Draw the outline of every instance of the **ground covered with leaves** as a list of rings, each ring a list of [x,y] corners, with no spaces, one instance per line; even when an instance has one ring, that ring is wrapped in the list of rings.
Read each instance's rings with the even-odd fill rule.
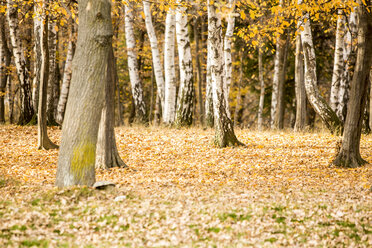
[[[335,144],[339,138],[323,132],[311,133],[236,131],[238,137],[247,147],[218,149],[212,146],[213,130],[124,127],[116,129],[118,147],[120,154],[129,167],[97,171],[97,181],[105,180],[117,183],[114,189],[100,191],[84,187],[60,189],[53,187],[59,151],[47,151],[37,150],[37,127],[0,126],[0,247],[205,247],[281,247],[372,247],[372,164],[354,169],[341,169],[328,166],[335,154]],[[372,135],[362,137],[361,150],[363,158],[372,163]],[[53,141],[59,143],[61,131],[54,127],[49,133]]]

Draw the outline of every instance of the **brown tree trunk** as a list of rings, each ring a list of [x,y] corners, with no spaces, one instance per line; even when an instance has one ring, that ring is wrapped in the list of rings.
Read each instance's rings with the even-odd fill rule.
[[[49,59],[48,36],[48,27],[49,17],[47,13],[48,9],[49,1],[45,0],[43,4],[43,16],[44,18],[41,30],[41,49],[42,61],[40,73],[39,93],[38,114],[38,149],[55,149],[59,147],[53,143],[49,138],[47,132],[47,115],[46,111],[47,105],[47,88],[49,80],[48,81],[49,71]]]
[[[5,104],[6,86],[8,78],[8,68],[10,64],[11,60],[11,54],[7,44],[7,35],[4,33],[6,32],[5,27],[5,18],[4,14],[0,14],[0,123],[5,123]]]
[[[195,18],[194,23],[194,29],[195,43],[196,63],[197,68],[198,88],[198,95],[199,113],[199,117],[200,123],[203,127],[204,125],[204,106],[202,93],[203,89],[203,73],[200,56],[200,39],[198,29],[201,20],[202,20],[200,16],[199,16]]]
[[[115,86],[115,65],[114,67],[115,60],[113,50],[111,46],[110,52],[108,58],[107,75],[105,91],[105,102],[102,111],[101,119],[98,134],[97,146],[96,151],[96,159],[95,166],[96,168],[107,169],[115,167],[126,167],[125,163],[121,159],[117,149],[115,135],[114,127],[115,117],[114,110],[115,112],[115,104],[114,100],[115,92],[114,90]]]
[[[77,44],[75,56],[73,64],[73,71],[69,99],[67,104],[64,123],[62,129],[62,138],[58,162],[56,181],[56,186],[63,187],[73,185],[85,185],[92,186],[95,181],[95,171],[96,149],[98,132],[104,101],[105,84],[106,78],[108,57],[112,42],[111,0],[79,0],[79,27]]]
[[[351,97],[348,106],[348,110],[346,118],[344,134],[341,148],[336,158],[333,162],[334,165],[341,167],[348,167],[355,168],[367,163],[360,155],[360,142],[363,118],[367,97],[367,92],[369,81],[369,77],[372,61],[372,13],[371,0],[367,1],[367,8],[360,0],[358,10],[359,16],[358,46],[356,63],[350,91]]]

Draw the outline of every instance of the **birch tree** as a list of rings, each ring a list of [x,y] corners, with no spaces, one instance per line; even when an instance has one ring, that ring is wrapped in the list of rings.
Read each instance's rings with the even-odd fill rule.
[[[315,53],[312,36],[311,26],[310,24],[309,13],[305,12],[302,15],[300,22],[301,26],[300,27],[301,40],[304,54],[305,75],[305,87],[307,96],[310,103],[316,112],[320,116],[324,123],[331,132],[335,133],[342,132],[343,127],[342,123],[334,111],[330,107],[325,100],[321,95],[317,86],[316,60]],[[299,0],[298,4],[302,4],[302,0]]]
[[[162,108],[163,108],[164,104],[165,95],[164,90],[165,92],[165,85],[164,78],[161,61],[160,54],[158,46],[158,42],[154,26],[153,27],[152,16],[150,6],[150,2],[148,1],[143,1],[143,4],[145,19],[146,28],[150,43],[152,54],[152,58],[154,70],[155,80],[156,78],[157,89],[157,93],[160,99]]]
[[[7,36],[5,26],[5,17],[3,13],[0,13],[0,123],[5,123],[5,104],[6,88],[7,82],[9,75],[8,69],[11,61],[11,53],[8,46],[7,41]]]
[[[40,13],[42,11],[39,4],[35,4],[34,7],[34,13],[35,17],[33,18],[34,38],[34,52],[35,56],[34,61],[34,75],[32,89],[33,107],[35,112],[39,111],[38,110],[39,95],[39,91],[41,63],[42,56],[41,53],[41,28],[42,22]]]
[[[345,128],[341,148],[333,163],[337,166],[342,167],[349,167],[356,168],[368,162],[361,157],[360,150],[360,142],[363,119],[366,102],[368,95],[369,74],[371,69],[372,61],[372,4],[371,0],[367,0],[365,6],[363,1],[358,1],[359,26],[358,33],[358,47],[356,63],[351,86],[350,96],[350,101],[348,106],[349,110],[346,117]]]
[[[210,37],[208,31],[207,48],[207,65],[206,72],[207,70],[206,77],[206,87],[205,108],[205,123],[207,127],[214,127],[214,120],[213,99],[213,92],[211,74],[212,53],[211,48],[212,45]]]
[[[165,82],[165,99],[164,104],[163,119],[164,123],[168,124],[172,124],[175,120],[176,108],[176,82],[175,59],[175,26],[176,22],[174,10],[170,9],[167,14],[166,19],[165,30],[164,53],[164,60]]]
[[[137,54],[136,49],[136,40],[134,35],[133,24],[134,19],[133,14],[134,9],[133,8],[133,3],[129,1],[128,5],[125,5],[125,33],[127,49],[128,59],[128,67],[130,79],[135,112],[135,118],[137,122],[142,123],[148,123],[148,116],[146,112],[146,107],[144,99],[142,82],[139,75],[138,66]]]
[[[262,131],[263,127],[263,114],[264,106],[265,88],[265,84],[263,74],[262,55],[262,49],[261,44],[260,47],[258,49],[258,67],[259,73],[260,91],[259,105],[258,112],[258,130],[261,131]]]
[[[296,34],[296,41],[295,64],[295,83],[296,105],[296,120],[294,130],[297,131],[303,131],[306,125],[306,105],[307,105],[305,85],[304,82],[304,65],[302,47],[300,34]]]
[[[226,112],[225,99],[223,81],[224,76],[222,40],[221,12],[215,12],[220,1],[216,1],[208,0],[208,39],[210,42],[211,62],[210,67],[213,95],[213,102],[215,126],[215,135],[214,142],[216,146],[221,147],[241,145],[243,144],[236,138],[234,131],[232,122]]]
[[[111,5],[111,1],[107,0],[79,0],[79,27],[76,52],[73,63],[73,71],[69,99],[67,103],[65,119],[62,129],[62,139],[58,161],[58,165],[56,179],[56,186],[61,187],[73,185],[85,185],[92,186],[95,181],[95,171],[96,149],[98,130],[104,103],[104,96],[108,57],[110,49],[112,36]]]
[[[24,125],[30,122],[34,115],[34,110],[32,104],[31,80],[30,73],[26,65],[25,50],[21,42],[19,31],[18,10],[16,2],[12,0],[7,0],[7,18],[9,26],[11,44],[12,46],[14,59],[16,67],[17,74],[20,84],[20,118],[17,124]]]
[[[178,126],[191,126],[193,119],[194,84],[193,71],[193,66],[189,33],[188,30],[188,20],[187,16],[186,7],[182,6],[180,1],[177,2],[181,5],[177,8],[176,17],[176,33],[178,50],[180,73],[180,82],[177,105],[176,117],[175,124]]]

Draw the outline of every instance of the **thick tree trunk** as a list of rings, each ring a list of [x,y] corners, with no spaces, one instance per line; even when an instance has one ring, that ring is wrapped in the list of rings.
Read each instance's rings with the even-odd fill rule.
[[[229,0],[229,7],[230,9],[227,18],[227,26],[225,35],[224,40],[224,69],[225,73],[224,86],[224,90],[226,106],[226,111],[230,119],[231,116],[230,114],[229,101],[229,95],[232,79],[232,73],[233,69],[232,64],[232,47],[233,39],[235,24],[235,16],[234,16],[236,0]]]
[[[360,0],[358,9],[359,15],[358,45],[357,58],[351,88],[351,97],[348,106],[348,110],[345,125],[345,129],[341,148],[336,158],[333,162],[334,165],[341,167],[347,167],[356,168],[368,162],[363,160],[360,154],[360,142],[363,118],[367,97],[369,78],[372,62],[372,13],[371,0],[366,1],[368,8]]]
[[[128,3],[130,4],[125,6],[125,32],[127,49],[128,59],[128,67],[131,85],[133,100],[134,98],[135,118],[135,122],[144,123],[148,123],[148,117],[146,111],[146,107],[144,99],[142,83],[140,77],[138,67],[137,55],[136,48],[136,40],[134,35],[133,24],[133,12],[132,3]]]
[[[95,168],[97,136],[104,103],[104,97],[108,57],[111,46],[112,32],[111,11],[111,1],[107,0],[79,0],[79,28],[76,52],[73,63],[73,71],[69,99],[67,104],[65,118],[62,130],[62,138],[59,156],[56,180],[56,186],[61,187],[73,185],[85,185],[92,186],[95,181]]]
[[[115,80],[114,80],[116,72],[115,60],[112,45],[111,46],[108,58],[107,75],[105,91],[105,101],[102,113],[99,127],[96,154],[95,168],[107,169],[115,167],[126,167],[125,163],[121,160],[116,144],[115,133],[114,129],[115,115],[115,105],[114,101],[115,97]]]
[[[194,88],[193,67],[191,49],[189,34],[188,29],[188,21],[186,7],[181,6],[177,8],[176,19],[176,35],[177,39],[178,53],[180,69],[180,84],[177,103],[177,108],[175,120],[175,124],[178,126],[191,126],[193,119]]]
[[[303,50],[304,52],[305,76],[305,87],[308,99],[314,109],[320,116],[324,123],[327,127],[332,133],[338,133],[342,132],[343,127],[342,123],[336,114],[329,106],[321,95],[317,86],[316,61],[315,52],[313,43],[312,34],[310,23],[309,14],[304,12],[302,19],[300,21],[304,30],[300,31]],[[302,2],[301,0],[298,1]]]
[[[301,38],[300,34],[297,34],[296,39],[296,43],[295,66],[295,82],[296,104],[296,118],[294,130],[297,131],[303,131],[306,126],[306,115],[307,113],[306,108],[307,104],[306,97],[306,93],[304,79],[304,60],[302,51]]]
[[[150,8],[150,2],[148,1],[143,1],[146,28],[150,43],[152,52],[152,59],[153,63],[154,71],[157,87],[157,94],[159,95],[161,102],[161,106],[164,106],[165,92],[165,85],[162,67],[159,49],[158,46],[158,41],[156,35],[155,29],[152,22],[152,16]]]
[[[208,0],[208,40],[210,41],[211,63],[210,68],[213,93],[213,101],[215,125],[215,135],[214,142],[216,146],[221,147],[241,145],[243,144],[236,138],[234,131],[232,122],[226,112],[225,99],[223,81],[224,75],[222,41],[221,12],[217,13],[215,4],[219,4],[221,2]]]
[[[5,17],[3,13],[0,13],[0,123],[5,123],[5,102],[6,88],[8,77],[8,68],[10,64],[11,60],[11,53],[8,47],[7,40],[7,38],[5,26]]]
[[[48,15],[49,10],[47,6],[49,5],[49,0],[44,0],[43,7],[43,14],[44,20],[41,29],[41,49],[42,61],[40,73],[40,82],[38,110],[38,149],[54,149],[59,148],[49,138],[47,132],[47,92],[48,82],[51,83],[48,79],[49,73],[49,64],[50,60],[49,56],[48,39],[49,13]]]
[[[165,82],[165,98],[163,110],[163,122],[167,124],[171,124],[175,121],[176,107],[176,82],[175,59],[175,15],[173,10],[169,10],[167,14],[166,20],[165,31],[164,54],[164,60]]]
[[[34,61],[34,75],[32,89],[33,106],[35,113],[38,111],[39,94],[40,84],[40,76],[42,55],[41,54],[41,32],[42,20],[40,15],[40,11],[41,11],[38,4],[34,4],[34,12],[35,16],[33,22],[34,20],[34,52],[35,56]]]
[[[198,87],[198,94],[199,114],[199,120],[201,125],[204,126],[204,118],[205,112],[204,114],[203,94],[202,96],[203,88],[203,72],[201,63],[200,52],[200,37],[198,29],[199,25],[201,21],[202,20],[200,16],[199,16],[194,19],[194,30],[195,44],[196,64],[197,69]]]
[[[32,106],[32,102],[31,81],[30,74],[25,56],[25,52],[22,46],[19,34],[18,11],[17,4],[12,0],[7,0],[7,17],[9,25],[10,36],[17,73],[19,79],[20,85],[20,117],[18,123],[20,125],[24,125],[30,122],[34,115],[34,110]]]
[[[261,45],[258,49],[258,67],[259,73],[260,91],[260,95],[258,113],[258,130],[261,131],[262,131],[263,127],[263,116],[264,104],[265,90],[265,86],[263,74],[262,55],[262,49]]]
[[[61,91],[58,103],[57,108],[56,122],[62,125],[65,113],[66,104],[67,104],[70,85],[72,73],[72,64],[75,51],[74,25],[71,17],[70,24],[70,31],[69,38],[68,47],[65,64],[62,84]]]

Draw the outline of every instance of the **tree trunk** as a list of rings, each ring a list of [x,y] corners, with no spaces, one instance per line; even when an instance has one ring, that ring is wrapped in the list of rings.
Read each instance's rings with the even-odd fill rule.
[[[316,61],[315,52],[312,37],[312,33],[310,24],[309,13],[304,13],[300,21],[303,28],[301,32],[301,37],[302,45],[304,53],[305,75],[305,87],[308,99],[315,111],[319,114],[327,128],[333,133],[338,133],[342,132],[343,128],[342,123],[336,114],[329,106],[321,95],[317,86]],[[299,3],[303,1],[299,0]]]
[[[176,105],[176,82],[175,59],[175,15],[173,10],[169,10],[166,17],[165,33],[164,50],[164,60],[165,82],[165,98],[163,110],[163,122],[167,124],[171,124],[175,121]]]
[[[208,0],[208,39],[210,42],[211,62],[210,69],[213,92],[213,101],[215,125],[215,135],[214,142],[216,146],[221,147],[243,145],[236,137],[234,131],[232,123],[226,112],[225,99],[223,81],[224,75],[222,41],[221,12],[217,13],[215,3],[217,6],[221,2]]]
[[[51,83],[48,79],[49,73],[49,64],[50,60],[49,56],[48,39],[49,29],[48,31],[49,21],[49,14],[46,12],[49,12],[48,5],[49,7],[49,0],[44,0],[43,7],[43,15],[44,19],[41,28],[41,56],[42,54],[41,61],[42,61],[40,73],[39,93],[38,114],[38,149],[46,149],[44,150],[55,149],[59,147],[51,141],[48,136],[47,131],[47,114],[46,110],[47,106],[47,92],[48,82]]]
[[[240,117],[239,119],[239,114],[241,107],[241,87],[243,83],[243,59],[244,53],[243,51],[240,55],[240,62],[239,75],[239,79],[237,82],[238,94],[237,94],[235,111],[234,114],[234,129],[238,124],[238,123],[241,119]]]
[[[11,60],[11,53],[8,47],[7,40],[5,25],[5,17],[3,13],[0,13],[0,123],[5,123],[5,102],[6,88],[8,77],[8,68],[10,64]]]
[[[203,72],[201,63],[200,52],[200,38],[198,28],[201,21],[201,17],[199,16],[194,19],[194,30],[195,44],[196,64],[197,68],[198,88],[198,93],[199,113],[199,120],[201,125],[204,126],[204,112],[203,97],[202,93],[203,89]]]
[[[111,48],[109,52],[108,61],[107,72],[107,76],[105,88],[105,102],[102,111],[98,134],[95,168],[107,169],[115,167],[126,167],[125,163],[121,159],[117,149],[115,135],[114,127],[115,117],[115,105],[114,101],[115,97],[115,80],[114,80],[116,72],[115,60],[112,45],[111,43]]]
[[[18,123],[20,125],[24,125],[30,122],[34,115],[34,110],[32,106],[31,89],[31,80],[29,70],[27,67],[27,62],[25,56],[24,57],[25,52],[22,46],[20,37],[19,36],[18,10],[17,5],[14,0],[7,0],[7,17],[9,25],[10,36],[17,73],[19,79],[20,85],[20,117]]]
[[[150,8],[150,2],[148,1],[143,1],[146,27],[149,38],[150,43],[152,52],[152,59],[153,63],[154,71],[157,87],[157,94],[159,95],[161,102],[161,106],[164,106],[165,92],[164,94],[165,89],[165,85],[162,67],[159,49],[158,46],[158,41],[156,35],[155,29],[152,22],[152,16]]]
[[[56,23],[55,23],[50,22],[48,27],[49,31],[49,38],[48,42],[49,46],[49,81],[48,86],[47,109],[47,118],[49,125],[55,125],[56,123],[54,116],[54,100],[56,96],[55,97],[55,92],[56,84],[57,84],[59,88],[58,80],[57,67],[56,55],[57,51],[57,38]]]
[[[177,107],[175,123],[178,126],[188,126],[192,125],[193,118],[194,88],[193,67],[191,50],[189,34],[188,29],[188,21],[186,7],[181,6],[177,8],[176,17],[176,35],[177,39],[178,53],[180,69],[180,85],[178,95]]]
[[[95,181],[95,171],[96,149],[98,132],[104,101],[104,97],[108,57],[111,46],[111,40],[113,35],[111,17],[111,1],[107,0],[79,0],[79,26],[76,52],[73,63],[73,70],[69,98],[67,103],[64,123],[62,129],[62,138],[59,156],[56,180],[56,186],[61,187],[73,185],[85,185],[92,186]]]
[[[261,131],[262,131],[263,127],[263,116],[264,104],[265,90],[265,86],[263,74],[262,55],[262,49],[261,45],[258,49],[258,67],[259,73],[260,91],[260,95],[258,113],[258,130]]]
[[[134,35],[133,24],[133,12],[132,3],[128,3],[130,4],[125,6],[125,32],[127,48],[128,60],[128,67],[131,85],[132,91],[132,95],[134,100],[135,118],[135,122],[143,123],[144,124],[148,122],[148,117],[146,111],[146,107],[144,99],[142,83],[139,74],[137,57],[136,46],[136,40]]]
[[[35,16],[33,22],[34,20],[34,52],[35,56],[34,61],[34,74],[32,90],[33,106],[35,112],[39,111],[38,110],[39,94],[40,88],[41,62],[42,58],[41,51],[41,30],[42,22],[40,14],[40,9],[38,4],[34,4],[34,12]]]
[[[300,34],[297,34],[296,39],[296,43],[295,66],[295,83],[296,105],[296,118],[294,130],[297,131],[302,131],[305,129],[306,125],[306,112],[307,114],[306,108],[307,104],[306,97],[306,93],[304,81],[304,66],[303,55],[302,51],[301,38]]]
[[[366,103],[369,78],[372,62],[372,13],[371,0],[366,1],[368,8],[360,1],[358,1],[359,5],[359,17],[358,44],[357,58],[351,88],[351,97],[348,105],[348,109],[343,137],[341,148],[336,158],[333,162],[334,165],[341,167],[356,168],[368,162],[363,160],[360,154],[360,142],[363,118]]]
[[[65,110],[68,99],[70,85],[72,73],[72,64],[75,51],[74,24],[72,19],[71,17],[70,24],[70,30],[69,38],[68,47],[64,69],[63,79],[60,96],[59,99],[57,109],[56,122],[62,125],[65,113]]]
[[[211,75],[212,52],[211,49],[212,44],[210,35],[208,30],[207,49],[207,65],[206,72],[207,70],[206,77],[206,86],[205,107],[205,122],[207,127],[214,127],[214,120],[213,99],[213,91]],[[209,30],[209,26],[208,24],[208,28]]]
[[[14,123],[14,96],[12,88],[12,79],[11,75],[8,75],[7,80],[7,87],[6,85],[7,90],[7,94],[6,94],[8,105],[8,115],[9,123],[12,124]]]

